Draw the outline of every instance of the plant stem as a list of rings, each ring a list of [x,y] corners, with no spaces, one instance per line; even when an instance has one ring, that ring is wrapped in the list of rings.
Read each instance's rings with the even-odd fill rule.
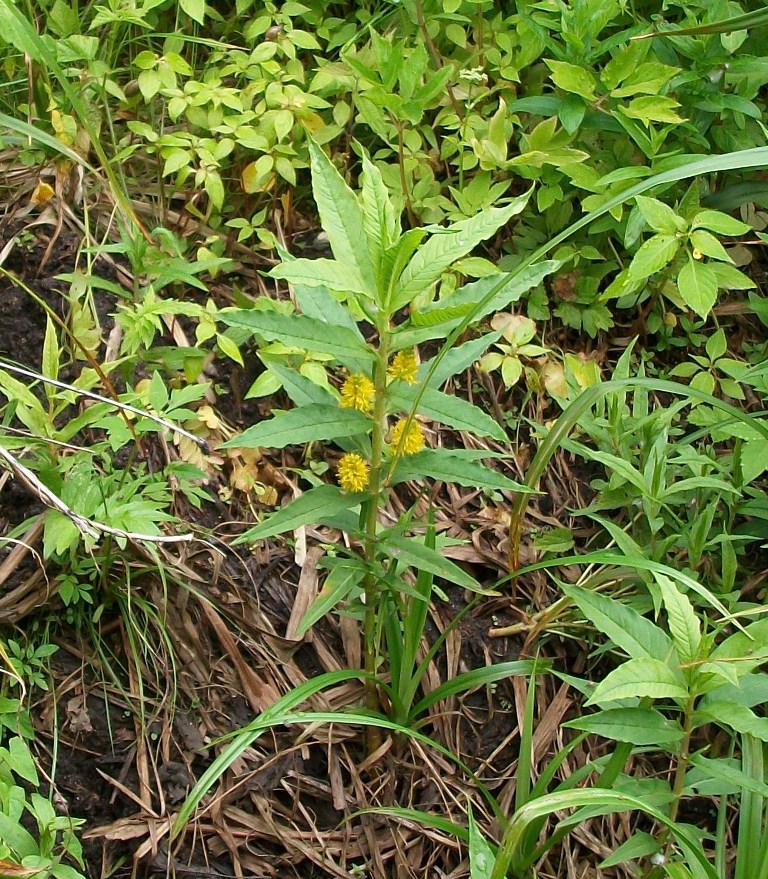
[[[386,418],[387,365],[389,355],[390,337],[388,321],[384,321],[379,328],[379,343],[378,356],[374,372],[375,400],[374,404],[369,486],[371,497],[366,503],[363,514],[364,542],[364,557],[369,570],[363,581],[365,600],[365,611],[363,627],[364,651],[364,669],[369,676],[366,680],[366,706],[373,711],[380,708],[378,688],[374,677],[377,673],[379,637],[378,629],[379,585],[375,569],[376,560],[378,516],[382,490],[382,467]],[[369,753],[375,750],[380,742],[380,731],[374,727],[368,727],[367,736]]]

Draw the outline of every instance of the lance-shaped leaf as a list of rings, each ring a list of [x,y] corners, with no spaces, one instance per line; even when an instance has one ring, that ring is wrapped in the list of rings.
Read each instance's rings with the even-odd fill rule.
[[[391,484],[426,476],[449,483],[454,483],[471,487],[499,490],[532,492],[533,490],[476,461],[472,461],[460,456],[451,454],[446,450],[426,449],[416,454],[402,457],[398,461]]]
[[[418,406],[418,412],[428,418],[459,430],[466,431],[478,436],[489,436],[502,442],[506,441],[506,434],[500,425],[492,418],[480,409],[461,398],[449,395],[432,388],[426,388]],[[416,386],[404,386],[392,389],[390,399],[395,408],[409,412],[416,397]]]
[[[610,673],[601,681],[585,704],[591,704],[615,701],[629,698],[646,697],[657,699],[687,699],[689,694],[680,672],[657,659],[644,658],[629,660]]]
[[[673,643],[663,630],[631,608],[614,599],[596,592],[573,585],[562,584],[561,589],[578,607],[581,612],[595,627],[609,638],[632,658],[648,658],[663,659],[673,654]]]
[[[695,714],[694,721],[697,726],[710,721],[714,722],[743,734],[748,734],[768,743],[768,719],[757,715],[750,709],[734,701],[718,700],[713,699],[706,702]]]
[[[630,707],[603,710],[591,715],[582,716],[566,722],[563,726],[599,735],[611,740],[627,742],[640,746],[647,745],[660,745],[678,741],[683,738],[683,731],[678,723],[668,719],[660,712],[652,708]]]
[[[426,546],[418,539],[392,535],[388,535],[381,543],[381,549],[392,558],[396,559],[406,566],[412,567],[418,570],[425,570],[447,581],[477,592],[483,591],[479,583],[469,574],[456,564],[443,557],[439,552]]]
[[[384,286],[381,269],[385,251],[399,239],[400,228],[390,196],[380,170],[364,152],[363,157],[362,194],[363,220],[370,258],[380,284]]]
[[[355,268],[335,260],[319,258],[315,259],[301,258],[283,261],[269,272],[269,277],[279,280],[284,280],[293,285],[324,286],[342,292],[368,296],[366,286]]]
[[[312,187],[323,229],[327,236],[336,261],[346,267],[352,267],[362,283],[362,292],[370,299],[375,299],[377,295],[376,275],[370,258],[362,208],[353,192],[317,143],[309,137],[309,148],[312,172]]]
[[[320,320],[302,315],[290,315],[269,311],[246,309],[220,312],[219,319],[230,325],[245,326],[269,341],[278,340],[284,344],[316,353],[329,354],[341,361],[351,358],[374,360],[374,354],[360,339],[356,333],[347,327],[334,327],[331,333],[328,324]]]
[[[343,493],[338,487],[331,485],[321,485],[304,493],[270,516],[262,523],[250,529],[235,539],[234,544],[256,541],[291,531],[304,525],[320,523],[344,510],[351,509],[367,499],[368,495]]]
[[[370,430],[372,423],[370,418],[362,413],[353,409],[343,409],[335,405],[309,404],[278,415],[254,425],[221,446],[221,448],[277,448],[362,434]]]
[[[368,570],[365,564],[360,558],[340,559],[328,574],[321,590],[302,618],[295,633],[297,638],[301,638],[318,620],[322,618],[347,597],[352,590],[360,583]]]
[[[389,310],[394,311],[408,304],[420,293],[430,288],[450,265],[468,253],[479,243],[492,235],[515,215],[521,212],[527,203],[529,193],[525,193],[503,208],[488,208],[469,220],[461,221],[442,231],[436,231],[416,253],[400,275]]]
[[[456,325],[468,312],[472,310],[474,323],[490,313],[506,309],[511,303],[518,301],[522,295],[540,284],[544,278],[561,267],[563,263],[558,260],[546,260],[527,267],[520,272],[512,275],[504,283],[504,276],[494,275],[466,284],[444,298],[428,305],[412,315],[412,326],[432,326],[436,323],[454,321]],[[484,302],[489,293],[500,284],[501,286],[488,302]],[[477,307],[483,302],[482,308]]]

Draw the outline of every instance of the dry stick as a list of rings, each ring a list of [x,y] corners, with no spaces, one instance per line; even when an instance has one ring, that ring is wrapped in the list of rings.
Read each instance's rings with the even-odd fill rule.
[[[193,534],[177,535],[151,535],[126,531],[91,520],[77,513],[68,506],[39,480],[36,475],[0,445],[0,456],[21,482],[45,504],[55,509],[71,519],[81,533],[95,540],[102,534],[107,534],[136,541],[146,541],[158,543],[188,542],[193,539]]]
[[[14,365],[0,357],[0,367],[32,379],[40,381],[60,389],[70,391],[88,399],[105,403],[113,407],[148,419],[168,429],[193,441],[207,454],[209,450],[207,442],[173,423],[139,408],[77,387],[61,381],[44,376],[32,370]]]

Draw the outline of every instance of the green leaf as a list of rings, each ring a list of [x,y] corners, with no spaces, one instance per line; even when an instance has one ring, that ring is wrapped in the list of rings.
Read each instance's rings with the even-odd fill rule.
[[[695,259],[689,254],[687,263],[681,270],[678,276],[677,281],[680,296],[687,305],[702,318],[706,318],[714,306],[717,299],[718,287],[717,277],[709,266]]]
[[[607,709],[591,715],[582,716],[563,723],[564,727],[576,729],[617,741],[627,742],[638,746],[653,745],[662,745],[679,741],[683,736],[683,731],[677,723],[666,718],[658,711],[651,708],[632,707]]]
[[[43,376],[56,380],[59,373],[59,360],[60,356],[58,340],[55,326],[49,315],[46,315],[46,330],[42,350],[41,371]],[[46,392],[53,392],[53,388],[46,384]]]
[[[699,212],[694,216],[692,224],[692,229],[702,228],[707,229],[718,234],[729,236],[738,236],[746,234],[752,231],[751,227],[747,224],[722,212],[708,209]]]
[[[497,276],[485,278],[465,285],[444,298],[419,310],[412,318],[414,325],[419,325],[429,319],[429,315],[440,314],[447,309],[457,309],[457,315],[446,314],[441,320],[451,320],[456,316],[456,324],[469,308],[474,309],[472,323],[476,322],[489,314],[506,309],[510,304],[519,300],[523,294],[536,287],[547,277],[563,265],[561,260],[547,260],[528,266],[520,272],[510,273],[506,278]],[[493,289],[497,292],[485,303],[486,298]]]
[[[274,373],[279,379],[285,391],[296,407],[303,407],[310,404],[319,404],[329,406],[338,405],[338,402],[330,392],[296,371],[276,361],[265,360],[268,370]]]
[[[489,436],[502,442],[507,441],[506,433],[496,421],[480,409],[461,398],[446,394],[428,386],[423,392],[417,411],[428,418],[459,430],[463,430],[478,436]],[[409,412],[418,393],[417,386],[400,386],[390,391],[390,398],[393,408]]]
[[[642,196],[637,196],[636,201],[638,208],[646,222],[655,232],[673,235],[686,230],[687,224],[683,218],[677,215],[673,209],[659,200]]]
[[[637,119],[649,127],[652,122],[675,124],[686,121],[674,111],[680,104],[671,98],[659,96],[648,96],[633,99],[628,105],[622,105],[618,107],[619,111],[630,118]]]
[[[596,84],[594,77],[589,69],[566,62],[544,59],[551,72],[551,79],[558,87],[567,92],[579,95],[589,102],[596,100],[595,88]]]
[[[379,168],[363,153],[362,195],[363,217],[365,234],[368,244],[370,258],[376,272],[379,285],[383,287],[384,281],[381,272],[384,255],[387,249],[397,242],[400,232],[399,223],[388,191]]]
[[[614,98],[630,97],[642,94],[656,95],[681,69],[657,62],[647,62],[639,66],[627,76],[620,87],[612,89],[611,93]]]
[[[451,455],[449,450],[439,449],[426,449],[414,455],[405,456],[399,459],[391,483],[394,484],[426,476],[446,482],[472,487],[512,491],[524,491],[531,492],[532,490],[512,480],[500,473],[475,461],[469,461],[462,457]]]
[[[319,404],[309,404],[275,416],[250,427],[242,433],[223,444],[219,448],[283,448],[287,446],[364,434],[371,429],[372,421],[368,416],[354,409],[343,409],[338,406]]]
[[[305,492],[269,517],[263,522],[234,539],[233,543],[238,544],[260,540],[294,530],[304,525],[318,523],[339,513],[357,506],[368,497],[364,494],[345,494],[338,487],[331,485],[321,485]]]
[[[434,232],[413,257],[399,277],[389,309],[393,312],[407,305],[419,294],[429,289],[454,262],[471,251],[479,243],[494,234],[514,216],[523,210],[530,196],[530,191],[516,198],[510,205],[500,208],[488,208],[469,220],[461,221],[443,230]]]
[[[411,712],[411,717],[416,718],[423,714],[427,709],[443,700],[466,692],[477,687],[485,686],[512,676],[521,675],[529,676],[548,671],[550,666],[547,662],[540,660],[515,660],[477,668],[459,675],[446,681],[430,692],[418,703],[414,706]]]
[[[561,589],[577,606],[584,616],[616,645],[634,659],[649,658],[663,659],[674,655],[672,641],[663,630],[631,608],[605,595],[573,585],[562,584]]]
[[[298,284],[310,286],[324,286],[337,291],[368,296],[368,291],[354,266],[345,265],[338,261],[321,258],[315,259],[300,258],[282,262],[269,272],[269,277],[280,280],[284,280],[291,284]]]
[[[361,281],[361,291],[369,298],[375,300],[378,292],[375,272],[371,261],[366,237],[363,211],[355,195],[320,147],[312,138],[308,138],[312,172],[312,187],[323,229],[327,235],[335,260],[349,269],[353,269]]]
[[[636,860],[653,854],[659,851],[659,842],[649,834],[642,831],[634,833],[608,857],[603,860],[598,866],[601,870],[632,860]]]
[[[495,857],[494,853],[489,844],[482,834],[476,823],[472,809],[470,804],[468,813],[469,855],[470,875],[472,879],[490,879]]]
[[[634,256],[629,267],[629,273],[632,278],[643,279],[666,267],[673,260],[681,245],[680,239],[675,234],[658,234],[645,241]]]
[[[425,570],[445,580],[476,592],[483,592],[482,587],[473,577],[456,564],[442,556],[438,551],[425,546],[423,542],[417,538],[411,538],[390,534],[380,541],[380,549],[390,557],[396,559],[404,565],[419,570]]]
[[[733,761],[722,759],[711,759],[698,754],[692,754],[689,759],[690,764],[703,771],[707,780],[714,778],[727,783],[736,793],[740,789],[746,790],[768,799],[768,784],[750,775],[734,765]]]
[[[689,694],[679,674],[662,661],[650,658],[629,660],[607,675],[597,686],[585,704],[588,705],[631,698],[646,697],[657,699],[669,698],[682,700],[688,698]]]
[[[322,618],[347,597],[350,592],[359,584],[367,572],[367,568],[362,560],[354,558],[338,560],[327,576],[321,590],[308,609],[298,626],[296,632],[296,637],[301,638],[316,622]]]
[[[735,632],[719,644],[711,654],[710,659],[714,661],[730,661],[742,675],[754,670],[768,659],[768,618],[765,617],[745,627],[744,631]]]
[[[669,578],[659,572],[654,572],[654,577],[660,588],[663,603],[666,609],[669,628],[676,648],[682,663],[689,663],[697,658],[701,641],[701,633],[700,622],[690,601]]]
[[[360,339],[359,335],[350,329],[341,326],[333,328],[333,332],[329,332],[328,324],[320,320],[301,315],[286,315],[275,312],[248,309],[236,311],[221,311],[218,317],[222,322],[237,326],[244,326],[264,337],[268,341],[276,340],[285,344],[315,353],[331,354],[340,360],[350,358],[375,359],[375,354]]]
[[[740,733],[752,735],[764,742],[768,742],[768,718],[759,717],[750,709],[735,702],[720,700],[709,700],[695,713],[695,721],[697,725],[712,721]]]
[[[690,236],[690,243],[692,247],[703,255],[722,262],[731,263],[732,259],[718,239],[711,233],[702,229],[697,229],[692,232]]]
[[[205,0],[178,0],[183,11],[199,24],[204,24],[205,10]]]

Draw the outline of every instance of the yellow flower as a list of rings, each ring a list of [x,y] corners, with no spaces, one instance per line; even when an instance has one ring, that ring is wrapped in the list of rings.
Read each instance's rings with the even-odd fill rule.
[[[418,375],[418,367],[419,365],[415,349],[406,349],[398,352],[394,357],[389,365],[388,370],[389,375],[395,379],[399,379],[411,384],[416,382]]]
[[[697,260],[701,260],[703,255],[702,251],[698,248],[694,248],[692,252],[693,258]]]
[[[337,467],[337,474],[339,483],[344,490],[353,493],[361,492],[365,490],[368,484],[369,473],[370,469],[368,463],[359,455],[355,453],[347,453],[341,459]]]
[[[412,420],[406,431],[407,418],[402,418],[395,424],[390,433],[390,445],[395,455],[409,455],[414,454],[421,450],[424,446],[425,441],[423,431],[420,424]]]
[[[375,388],[371,379],[362,374],[351,374],[341,387],[341,406],[345,408],[352,408],[365,413],[372,411],[375,394]]]

